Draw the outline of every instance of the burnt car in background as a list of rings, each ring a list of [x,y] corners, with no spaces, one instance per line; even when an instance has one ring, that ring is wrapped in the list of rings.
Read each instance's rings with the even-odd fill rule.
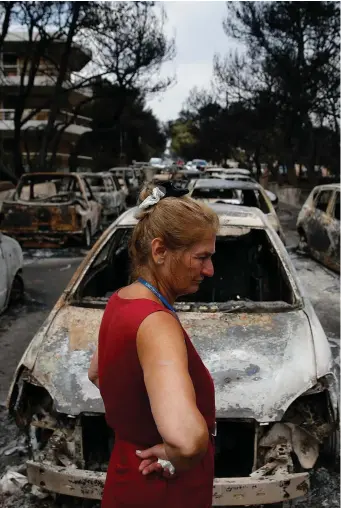
[[[308,252],[316,259],[326,266],[339,273],[340,273],[340,184],[328,184],[315,187],[304,204],[297,220],[297,229],[300,239],[299,246],[301,250]]]
[[[219,215],[220,223],[214,259],[215,272],[213,277],[203,281],[198,292],[176,303],[178,315],[215,381],[217,425],[213,506],[238,506],[285,502],[292,498],[305,495],[309,487],[309,472],[320,458],[337,456],[338,450],[338,407],[337,378],[328,341],[311,304],[300,285],[287,252],[266,217],[257,209],[219,204],[212,206]],[[136,223],[136,208],[125,212],[104,233],[82,263],[50,314],[31,342],[18,365],[8,397],[8,407],[19,425],[27,431],[32,457],[27,463],[28,480],[53,492],[91,499],[101,499],[108,463],[115,436],[106,424],[103,403],[98,390],[89,380],[87,373],[91,357],[96,347],[99,328],[105,306],[113,292],[131,282],[128,247],[133,227]]]
[[[144,173],[142,168],[136,167],[130,166],[132,167],[115,167],[110,169],[109,172],[116,176],[120,184],[125,191],[126,195],[126,202],[127,206],[135,206],[137,202],[138,197],[140,188],[144,179]]]
[[[220,203],[240,205],[259,208],[264,213],[284,243],[285,243],[285,236],[276,212],[266,191],[258,182],[235,180],[231,180],[222,178],[211,178],[207,179],[199,179],[190,183],[190,196],[194,199],[206,202],[207,204]]]
[[[89,185],[93,193],[95,198],[102,206],[102,218],[106,222],[115,217],[119,216],[126,208],[126,196],[124,191],[119,182],[117,177],[109,172],[104,172],[92,173],[86,172],[88,173],[79,173],[86,181]]]
[[[249,170],[241,168],[216,168],[212,167],[205,170],[205,175],[209,178],[220,178],[230,180],[247,181],[251,182],[258,183]],[[267,189],[264,189],[271,202],[274,207],[277,207],[278,203],[278,197],[274,193]]]
[[[10,199],[4,201],[2,208],[3,219],[0,226],[2,232],[14,238],[27,247],[64,245],[69,239],[76,239],[89,248],[94,234],[99,230],[101,218],[101,205],[96,201],[89,185],[77,173],[31,173],[21,176],[14,194]]]

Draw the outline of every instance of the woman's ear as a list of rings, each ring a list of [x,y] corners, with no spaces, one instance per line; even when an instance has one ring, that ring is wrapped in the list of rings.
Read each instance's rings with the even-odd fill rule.
[[[164,242],[161,238],[157,237],[152,240],[151,245],[151,251],[153,259],[153,261],[157,264],[161,264],[162,260],[164,260],[166,252],[166,248],[165,247]]]

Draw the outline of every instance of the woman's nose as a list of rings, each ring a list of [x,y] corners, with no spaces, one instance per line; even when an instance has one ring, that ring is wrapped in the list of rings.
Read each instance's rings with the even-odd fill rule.
[[[207,259],[209,260],[206,260],[202,270],[202,274],[207,277],[212,277],[214,274],[214,267],[212,261],[212,259]]]

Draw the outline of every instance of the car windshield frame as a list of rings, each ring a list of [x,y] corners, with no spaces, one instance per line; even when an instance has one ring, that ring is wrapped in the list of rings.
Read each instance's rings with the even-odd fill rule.
[[[295,272],[290,259],[285,252],[285,248],[280,246],[278,241],[276,232],[270,228],[266,227],[252,226],[251,229],[264,231],[271,245],[271,247],[275,249],[277,257],[287,281],[292,297],[292,303],[277,300],[273,301],[230,300],[223,302],[198,302],[194,301],[179,302],[175,302],[174,307],[178,312],[220,312],[231,313],[235,312],[256,313],[275,313],[293,311],[298,310],[303,308],[303,299],[302,290],[295,276]],[[79,306],[87,308],[105,308],[110,296],[90,297],[80,298],[79,292],[91,273],[91,270],[96,268],[103,263],[106,263],[112,252],[115,241],[114,237],[116,233],[123,235],[125,232],[133,230],[133,225],[121,225],[116,226],[112,231],[99,246],[97,254],[91,251],[85,259],[83,269],[71,288],[66,293],[67,300],[70,305]],[[228,225],[229,228],[242,229],[246,226],[234,225]],[[226,226],[220,226],[222,230]],[[224,234],[219,236],[229,236]]]
[[[15,200],[27,203],[32,202],[30,203],[48,202],[52,197],[59,196],[77,192],[83,196],[84,193],[79,181],[75,175],[69,174],[60,174],[52,173],[50,174],[37,174],[23,175],[20,180],[14,195]],[[55,186],[55,192],[50,195],[41,196],[35,198],[34,187],[38,185],[50,184],[55,185],[56,181],[61,184],[59,189]],[[25,188],[29,188],[29,197],[27,198],[21,194]]]

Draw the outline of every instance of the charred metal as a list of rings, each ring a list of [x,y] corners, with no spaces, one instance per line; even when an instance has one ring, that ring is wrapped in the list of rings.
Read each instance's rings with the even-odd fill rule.
[[[4,201],[2,209],[4,217],[1,224],[2,231],[15,238],[28,247],[62,245],[72,238],[81,241],[85,240],[85,234],[88,230],[91,236],[98,230],[100,223],[101,207],[95,200],[88,185],[77,174],[49,173],[34,173],[22,176],[12,197]]]
[[[241,506],[245,504],[260,504],[295,498],[304,495],[309,487],[308,473],[295,473],[296,463],[306,470],[312,469],[318,458],[328,451],[328,440],[336,428],[332,418],[327,390],[320,384],[292,403],[281,421],[262,425],[252,419],[218,419],[215,443],[215,476],[213,506]],[[16,384],[10,404],[10,409],[16,417],[18,425],[26,430],[31,457],[27,464],[29,481],[40,487],[64,494],[91,499],[101,499],[108,463],[115,438],[113,432],[106,424],[104,414],[83,412],[77,415],[68,415],[57,412],[52,397],[28,372],[24,371]],[[226,456],[234,458],[226,462]]]
[[[285,249],[278,236],[258,210],[223,206],[220,213],[221,229],[216,241],[215,277],[201,285],[197,294],[188,301],[184,299],[178,303],[179,319],[189,334],[200,356],[214,378],[217,425],[213,506],[240,506],[281,502],[304,495],[309,487],[309,472],[316,463],[337,455],[338,409],[336,380],[329,346],[322,328],[296,277]],[[29,481],[50,491],[85,498],[100,499],[115,435],[106,425],[103,402],[98,389],[88,380],[87,369],[96,344],[104,307],[111,295],[130,281],[130,268],[127,248],[134,223],[134,210],[129,210],[108,228],[77,270],[65,291],[27,349],[17,369],[10,392],[8,404],[20,427],[25,429],[32,457],[27,464]]]
[[[340,274],[340,184],[330,184],[322,186],[318,186],[314,188],[303,207],[298,217],[297,224],[297,229],[300,236],[300,248],[307,251],[324,265]]]

